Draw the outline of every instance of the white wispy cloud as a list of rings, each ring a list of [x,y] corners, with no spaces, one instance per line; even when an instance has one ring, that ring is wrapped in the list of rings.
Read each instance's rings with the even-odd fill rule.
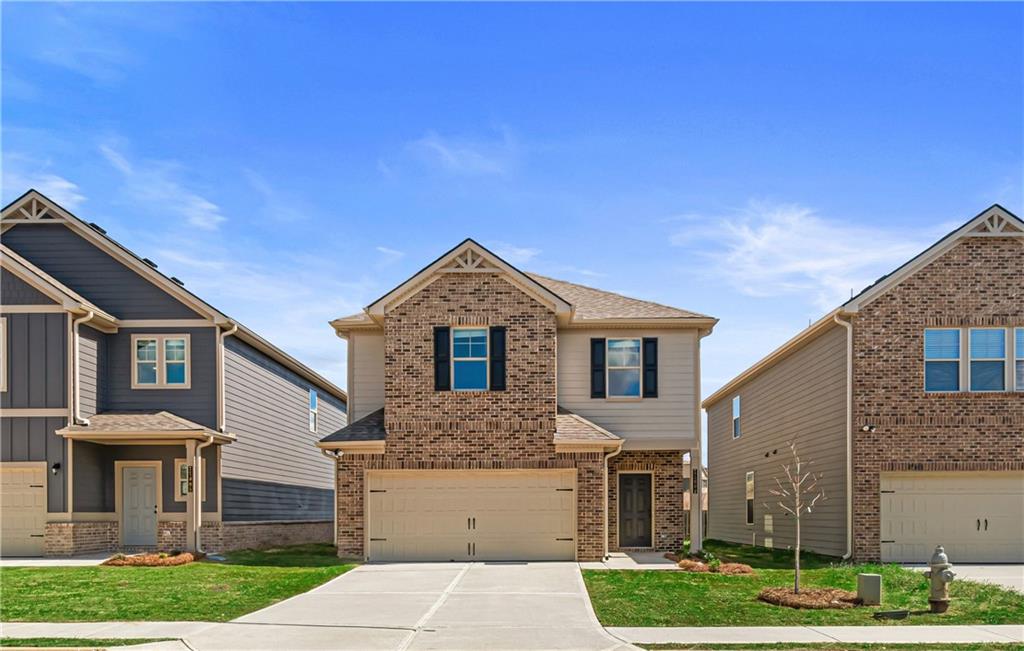
[[[472,176],[501,175],[510,171],[515,165],[519,157],[520,147],[509,131],[504,128],[498,138],[486,139],[444,136],[434,131],[429,131],[422,137],[409,143],[406,148],[425,163],[451,174]]]
[[[511,264],[518,266],[523,265],[528,263],[541,254],[541,249],[530,247],[519,246],[505,242],[497,241],[493,241],[486,244],[485,246],[503,259]]]
[[[32,49],[31,56],[38,61],[67,70],[101,84],[109,84],[121,80],[129,68],[137,63],[135,55],[123,45],[115,28],[89,8],[72,4],[49,5],[28,28],[38,37],[30,40]]]
[[[377,266],[387,266],[396,262],[405,256],[405,252],[383,246],[376,246],[375,249],[381,256]]]
[[[133,162],[112,143],[104,143],[99,146],[99,151],[112,167],[122,174],[123,182],[123,192],[131,199],[152,206],[157,206],[163,211],[176,214],[194,227],[206,230],[216,230],[226,219],[218,205],[184,186],[178,178],[185,172],[182,166],[171,161],[147,160]]]
[[[6,201],[15,198],[32,187],[71,211],[86,202],[86,197],[76,183],[50,170],[51,164],[47,161],[40,161],[16,152],[4,154],[2,183],[3,185],[2,194]]]
[[[808,295],[819,309],[830,309],[849,298],[851,291],[858,291],[919,252],[934,239],[934,233],[858,225],[818,214],[814,209],[802,205],[750,202],[745,208],[725,215],[681,215],[673,221],[684,224],[671,235],[672,244],[692,250],[707,272],[726,279],[735,289],[750,296],[767,297],[800,294]]]

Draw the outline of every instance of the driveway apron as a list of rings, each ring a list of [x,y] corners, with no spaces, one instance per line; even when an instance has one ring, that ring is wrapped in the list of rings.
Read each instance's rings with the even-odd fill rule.
[[[634,648],[608,634],[595,618],[576,563],[411,563],[364,565],[306,593],[187,638],[194,649],[342,649],[415,651],[430,649],[455,651],[476,649],[605,651]]]

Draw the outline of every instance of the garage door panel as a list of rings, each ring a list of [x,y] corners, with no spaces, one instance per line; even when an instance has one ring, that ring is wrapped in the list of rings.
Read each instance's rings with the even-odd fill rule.
[[[7,557],[24,556],[40,556],[43,552],[43,539],[47,517],[46,472],[46,464],[0,464],[0,554]]]
[[[381,561],[468,560],[571,560],[575,558],[575,474],[574,470],[497,471],[380,471],[367,474],[369,559]]]
[[[1024,484],[1024,473],[1009,472],[975,473],[918,473],[883,474],[881,482],[881,549],[883,562],[927,562],[937,544],[942,544],[953,562],[1024,562]]]

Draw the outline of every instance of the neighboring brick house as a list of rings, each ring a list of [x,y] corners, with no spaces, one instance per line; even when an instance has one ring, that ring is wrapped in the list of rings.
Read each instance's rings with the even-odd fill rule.
[[[325,454],[337,454],[337,538],[339,555],[379,560],[461,560],[600,559],[608,550],[635,549],[677,550],[687,533],[684,493],[691,484],[684,470],[684,453],[699,459],[699,343],[716,322],[710,317],[519,271],[474,241],[467,239],[357,315],[331,322],[339,335],[347,340],[351,424],[320,441]]]
[[[993,206],[814,324],[708,398],[710,488],[709,537],[761,545],[788,546],[793,543],[793,522],[771,506],[776,500],[768,494],[786,456],[786,443],[795,439],[805,459],[814,460],[829,498],[803,523],[803,542],[808,548],[867,561],[927,561],[935,545],[943,544],[954,562],[1024,562],[1024,254],[1024,222],[1001,206]]]
[[[0,520],[0,552],[5,556],[57,555],[139,548],[220,550],[294,542],[331,541],[333,508],[332,465],[310,451],[313,442],[346,423],[346,393],[307,367],[186,290],[181,283],[158,272],[155,264],[124,249],[95,224],[86,223],[33,189],[3,209],[0,224],[0,474],[4,499]]]

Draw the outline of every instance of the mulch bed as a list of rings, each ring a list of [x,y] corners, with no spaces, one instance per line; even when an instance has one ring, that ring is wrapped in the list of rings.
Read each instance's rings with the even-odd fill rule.
[[[703,562],[691,559],[683,559],[678,561],[677,565],[681,570],[689,572],[705,573],[710,571],[709,567]]]
[[[101,565],[112,566],[139,566],[152,567],[184,565],[200,559],[204,555],[185,552],[176,554],[160,553],[148,553],[129,555],[118,554],[105,561]]]
[[[803,590],[798,594],[794,593],[792,588],[764,588],[758,595],[759,600],[776,605],[800,609],[842,609],[851,608],[862,605],[855,592],[838,589],[819,589]]]
[[[700,560],[692,558],[685,558],[678,561],[677,565],[681,570],[689,572],[704,573],[708,572],[726,575],[753,575],[754,571],[752,567],[746,564],[738,563],[729,563],[723,562],[716,565],[709,565]]]

